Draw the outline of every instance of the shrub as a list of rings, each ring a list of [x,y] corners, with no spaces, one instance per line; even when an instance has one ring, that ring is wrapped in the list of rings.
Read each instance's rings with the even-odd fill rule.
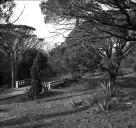
[[[97,83],[99,84],[99,85],[97,89],[97,92],[94,100],[96,101],[97,105],[99,110],[101,110],[105,112],[107,112],[107,110],[109,110],[111,103],[111,99],[113,95],[114,91],[114,89],[111,85],[111,82],[108,80],[106,80],[102,82]]]
[[[39,89],[38,84],[39,84],[37,80],[33,79],[32,78],[31,85],[30,89],[26,89],[26,91],[25,91],[28,97],[36,100],[40,93],[39,94]]]
[[[48,85],[48,83],[46,82],[42,82],[42,88],[44,93],[48,93],[50,91]]]
[[[25,93],[26,93],[28,97],[33,99],[34,97],[33,93],[31,88],[26,88]]]

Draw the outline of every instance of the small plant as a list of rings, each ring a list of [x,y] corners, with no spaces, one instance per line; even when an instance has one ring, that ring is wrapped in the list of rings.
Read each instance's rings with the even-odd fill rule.
[[[111,96],[109,97],[113,97],[113,96],[115,92],[115,89],[112,85],[110,81],[111,80],[105,80],[102,82],[98,82],[99,88],[98,87],[97,91],[101,91],[105,93],[105,94]]]
[[[33,99],[34,97],[33,93],[31,88],[26,88],[25,93],[26,93],[28,97]]]
[[[26,91],[25,91],[28,97],[33,99],[37,100],[38,96],[39,96],[39,92],[37,84],[37,80],[33,79],[31,82],[31,86],[30,89],[26,89]]]
[[[94,99],[96,102],[99,110],[101,110],[105,112],[108,112],[106,111],[110,108],[111,102],[111,97],[112,97],[114,92],[114,88],[111,86],[111,82],[108,80],[106,80],[102,82],[97,83],[99,84],[99,85],[97,89],[97,91],[96,95]]]
[[[50,90],[47,82],[42,82],[42,88],[44,93],[48,93]]]
[[[84,105],[84,101],[82,100],[72,100],[72,104],[71,102],[73,108],[75,108],[75,110],[83,106]]]

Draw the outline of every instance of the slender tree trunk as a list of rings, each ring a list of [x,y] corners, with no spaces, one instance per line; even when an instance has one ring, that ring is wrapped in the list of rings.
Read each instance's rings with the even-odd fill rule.
[[[15,72],[13,60],[11,62],[11,85],[12,83],[11,87],[14,88],[15,86]]]
[[[16,62],[15,63],[14,71],[15,75],[15,80],[14,78],[15,81],[18,80],[18,66]]]
[[[110,80],[112,87],[114,87],[116,79],[117,74],[113,72],[111,72],[110,75]]]
[[[118,72],[120,65],[121,61],[120,61],[117,66],[115,72],[111,72],[109,73],[110,75],[110,81],[113,87],[115,86],[115,84]]]

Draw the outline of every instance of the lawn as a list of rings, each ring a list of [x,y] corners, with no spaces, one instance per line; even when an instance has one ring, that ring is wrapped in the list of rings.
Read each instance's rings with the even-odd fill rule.
[[[1,128],[136,128],[136,108],[135,95],[131,95],[134,90],[136,81],[134,77],[130,78],[122,78],[118,79],[117,85],[118,91],[118,98],[121,99],[120,102],[128,101],[132,101],[133,105],[129,108],[125,108],[124,106],[116,106],[107,113],[102,112],[98,112],[95,104],[93,104],[93,99],[96,89],[95,91],[94,85],[96,85],[96,79],[90,79],[88,85],[88,80],[83,80],[79,82],[75,82],[71,84],[71,86],[64,88],[54,89],[52,95],[50,96],[39,99],[37,102],[31,100],[26,97],[26,95],[23,95],[9,99],[0,101],[0,124]],[[79,102],[83,103],[81,105],[76,107],[73,105],[73,101]]]

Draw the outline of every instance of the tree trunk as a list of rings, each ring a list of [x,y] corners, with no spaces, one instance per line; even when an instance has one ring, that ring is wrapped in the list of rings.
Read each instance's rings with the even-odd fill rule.
[[[15,81],[18,80],[18,67],[16,62],[15,61],[14,72],[14,79]]]
[[[112,72],[111,74],[110,72],[110,81],[113,88],[115,85],[116,78],[117,74]]]
[[[14,64],[12,60],[11,63],[11,85],[12,83],[11,87],[14,88],[15,86],[15,75]]]
[[[118,67],[117,65],[115,72],[111,72],[109,73],[110,75],[110,81],[113,87],[115,86],[115,83],[117,76],[120,65],[121,61],[118,63]]]

